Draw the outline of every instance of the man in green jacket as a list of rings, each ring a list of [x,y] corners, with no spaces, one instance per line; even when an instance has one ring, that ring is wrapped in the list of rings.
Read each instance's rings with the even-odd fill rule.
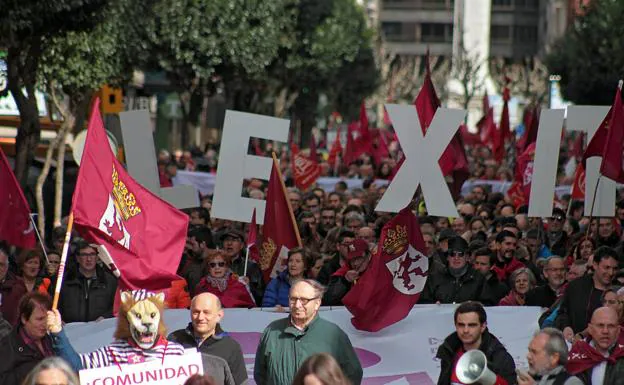
[[[291,384],[295,374],[305,359],[314,354],[324,352],[331,354],[337,361],[345,374],[350,380],[353,385],[360,385],[363,374],[362,367],[347,335],[336,325],[319,317],[318,313],[324,289],[322,285],[312,279],[299,280],[291,287],[289,295],[289,303],[291,311],[290,317],[275,321],[268,325],[264,331],[255,356],[254,378],[256,383],[262,385],[274,385]]]

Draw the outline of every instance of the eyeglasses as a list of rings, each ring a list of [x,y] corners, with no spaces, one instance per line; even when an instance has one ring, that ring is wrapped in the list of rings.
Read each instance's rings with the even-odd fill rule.
[[[303,297],[289,297],[289,303],[295,306],[298,300],[300,302],[302,306],[306,306],[310,301],[318,299],[320,297],[316,296],[318,297],[307,298]]]
[[[564,217],[560,215],[555,215],[557,216],[553,216],[550,218],[554,221],[564,221]]]
[[[210,262],[209,265],[210,268],[214,268],[218,266],[219,267],[223,267],[227,264],[224,262]]]
[[[463,258],[465,254],[461,251],[455,251],[449,250],[448,252],[448,256],[450,257],[454,257]]]

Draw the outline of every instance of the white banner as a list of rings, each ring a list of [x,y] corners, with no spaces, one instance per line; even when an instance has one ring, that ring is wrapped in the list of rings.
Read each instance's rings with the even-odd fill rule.
[[[364,385],[400,384],[432,385],[437,382],[440,366],[435,357],[438,348],[443,342],[445,337],[454,331],[453,316],[455,305],[416,305],[407,318],[400,322],[376,333],[363,332],[355,329],[350,322],[351,314],[343,307],[322,308],[320,316],[340,326],[348,335],[359,356],[364,372]],[[537,320],[542,310],[536,307],[492,307],[487,309],[489,330],[502,341],[514,359],[518,367],[524,368],[528,366],[526,360],[527,347],[532,335],[538,329]],[[222,327],[241,344],[250,379],[253,378],[253,368],[255,353],[262,331],[271,322],[287,315],[274,312],[269,309],[226,309]],[[98,322],[70,324],[66,326],[67,333],[75,349],[79,352],[89,352],[109,343],[116,326],[116,319],[109,319]],[[165,321],[171,331],[186,327],[190,320],[189,310],[166,310]],[[114,385],[112,384],[91,384],[95,385]]]
[[[194,374],[203,374],[203,368],[201,354],[195,351],[181,356],[168,356],[163,361],[157,360],[129,365],[113,366],[98,368],[81,370],[79,373],[81,385],[135,385],[146,383],[161,385],[182,385],[188,377]]]

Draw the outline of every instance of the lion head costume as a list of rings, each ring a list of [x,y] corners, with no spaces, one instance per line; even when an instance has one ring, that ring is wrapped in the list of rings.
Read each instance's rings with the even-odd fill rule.
[[[158,341],[161,336],[165,337],[167,331],[163,321],[164,300],[165,298],[163,293],[155,294],[147,294],[147,298],[137,299],[133,293],[128,291],[124,291],[120,293],[121,303],[119,310],[117,328],[114,334],[115,339],[130,340],[131,337],[137,345],[143,349],[148,349],[153,347]]]

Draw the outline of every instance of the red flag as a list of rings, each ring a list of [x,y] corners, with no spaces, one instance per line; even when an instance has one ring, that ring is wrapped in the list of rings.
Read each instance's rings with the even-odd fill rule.
[[[503,159],[505,155],[505,142],[508,136],[510,136],[510,123],[508,106],[508,102],[510,98],[509,90],[506,85],[503,91],[503,106],[499,128],[498,132],[494,139],[494,152],[494,157],[496,161],[500,163]]]
[[[293,154],[291,163],[293,172],[293,177],[296,187],[303,191],[307,190],[310,186],[316,182],[321,173],[321,168],[319,164],[303,155],[300,151]]]
[[[482,119],[476,124],[479,129],[480,136],[482,143],[487,144],[493,152],[493,139],[496,132],[497,131],[495,122],[494,121],[493,108],[489,108]]]
[[[623,159],[622,154],[624,146],[624,112],[622,107],[621,90],[619,87],[616,91],[615,99],[612,108],[612,114],[608,126],[608,130],[605,145],[602,151],[602,160],[600,170],[600,174],[619,183],[624,183],[624,170],[622,166]]]
[[[362,101],[360,109],[359,124],[359,131],[361,132],[362,136],[365,136],[368,132],[370,128],[369,125],[368,115],[367,115],[365,102],[363,101]]]
[[[379,129],[370,130],[372,139],[371,147],[372,147],[372,154],[375,164],[379,166],[382,164],[383,160],[389,158],[390,156],[388,149],[388,146],[384,138],[384,133]]]
[[[578,132],[573,144],[572,148],[570,152],[570,156],[578,159],[578,157],[582,157],[583,155],[583,149],[585,133],[583,132]]]
[[[333,166],[334,166],[336,162],[337,156],[343,152],[343,150],[342,145],[340,141],[340,127],[338,127],[335,140],[334,141],[330,150],[328,157],[328,163]]]
[[[576,169],[574,177],[574,180],[571,191],[571,198],[574,200],[585,200],[585,170],[582,164],[579,164]]]
[[[263,236],[263,241],[260,251],[260,266],[262,270],[265,281],[269,282],[278,257],[285,257],[289,249],[300,246],[298,234],[298,231],[291,215],[291,210],[289,202],[285,194],[284,186],[276,162],[274,161],[270,177],[266,198],[266,206],[264,219]]]
[[[507,193],[516,208],[524,204],[528,204],[531,190],[534,160],[536,144],[534,141],[527,148],[517,159],[516,174],[515,172],[514,182]]]
[[[22,248],[33,249],[36,245],[36,241],[34,229],[30,216],[30,209],[19,184],[16,179],[5,155],[0,147],[0,202],[0,239],[4,240],[10,244]]]
[[[317,151],[316,141],[314,136],[312,133],[310,137],[309,159],[314,162],[318,164],[319,163],[319,159]]]
[[[538,120],[538,112],[537,107],[529,107],[524,110],[523,122],[525,129],[522,138],[518,142],[517,150],[522,154],[530,144],[535,142],[537,138],[537,132],[539,123]]]
[[[247,245],[248,255],[251,260],[258,262],[260,258],[259,251],[257,245],[257,234],[256,213],[256,209],[254,208],[251,222],[249,226],[247,238]]]
[[[369,127],[369,123],[364,102],[361,103],[359,121],[350,123],[347,130],[347,142],[343,158],[345,164],[349,165],[355,161],[362,153],[374,154],[375,152],[371,133]]]
[[[155,196],[129,176],[124,168],[111,151],[99,111],[99,98],[93,106],[88,128],[88,132],[73,198],[72,207],[75,228],[86,240],[106,247],[116,267],[120,273],[120,288],[125,289],[140,289],[159,290],[170,287],[172,281],[179,279],[176,273],[185,244],[188,222],[188,216]]]
[[[428,269],[428,260],[425,254],[425,246],[417,219],[409,208],[405,208],[383,227],[378,246],[378,251],[372,258],[369,266],[361,278],[343,298],[343,303],[353,316],[352,323],[357,329],[374,332],[391,325],[405,318],[419,298],[426,281]]]
[[[264,155],[263,154],[260,143],[260,139],[256,138],[254,138],[252,139],[254,151],[255,155],[260,156]]]

